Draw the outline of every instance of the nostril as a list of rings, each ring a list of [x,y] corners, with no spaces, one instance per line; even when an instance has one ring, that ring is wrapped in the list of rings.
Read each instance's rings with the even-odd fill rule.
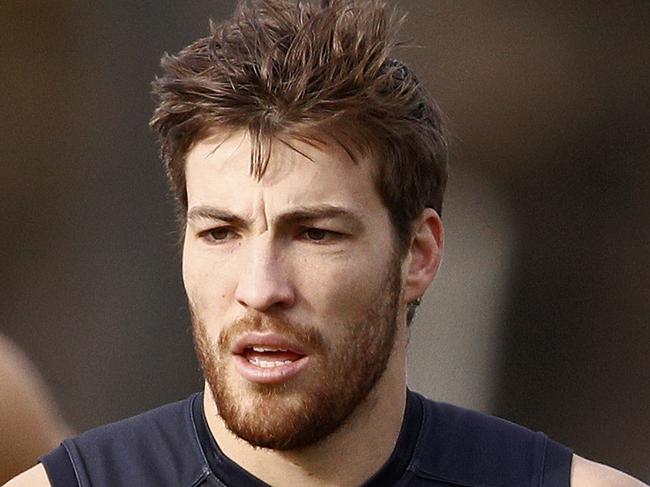
[[[294,303],[294,293],[289,283],[266,279],[255,282],[252,279],[247,282],[240,282],[235,294],[235,299],[243,306],[255,309],[260,311],[267,310],[274,306],[286,307]]]

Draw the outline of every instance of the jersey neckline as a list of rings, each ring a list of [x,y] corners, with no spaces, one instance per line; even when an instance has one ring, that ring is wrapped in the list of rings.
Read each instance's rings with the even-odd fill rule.
[[[369,479],[364,483],[362,487],[379,487],[396,484],[406,472],[414,453],[423,418],[423,407],[417,395],[407,389],[407,394],[405,412],[398,438],[392,453],[383,466]],[[208,426],[204,411],[203,402],[204,393],[200,392],[192,398],[192,418],[200,447],[212,473],[216,478],[227,486],[250,487],[269,487],[269,485],[240,466],[225,455],[219,447]]]

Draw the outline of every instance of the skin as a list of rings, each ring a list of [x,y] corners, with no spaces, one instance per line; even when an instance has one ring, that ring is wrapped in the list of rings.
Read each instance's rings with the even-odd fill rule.
[[[369,163],[354,165],[342,150],[319,151],[302,144],[300,150],[309,154],[313,162],[294,151],[278,146],[267,173],[258,183],[248,173],[250,143],[247,136],[236,134],[214,149],[220,141],[205,141],[190,152],[187,163],[189,214],[199,207],[226,208],[247,220],[249,224],[228,227],[233,231],[224,242],[212,246],[201,238],[207,230],[223,227],[224,221],[204,219],[189,220],[185,240],[183,265],[186,290],[195,311],[208,326],[208,333],[214,341],[224,327],[250,312],[276,315],[295,323],[307,322],[318,329],[330,343],[339,344],[344,337],[344,330],[329,325],[361,313],[382,284],[376,276],[384,274],[393,245],[390,220],[371,181]],[[422,250],[405,260],[402,269],[404,288],[396,340],[386,371],[367,400],[359,406],[344,427],[317,444],[297,450],[281,452],[257,449],[228,432],[207,389],[205,407],[209,425],[224,453],[253,474],[272,485],[359,485],[380,468],[393,449],[401,424],[405,402],[405,352],[406,346],[405,303],[421,295],[437,270],[442,242],[442,228],[435,212],[431,211],[420,236],[428,245],[415,245]],[[354,223],[344,218],[321,218],[295,225],[283,225],[281,216],[297,209],[324,204],[336,206],[356,215]],[[228,381],[241,397],[245,405],[249,399],[244,381],[231,367]],[[334,232],[321,241],[314,241],[305,230],[316,228]],[[366,452],[352,458],[345,451]],[[378,445],[372,451],[361,447],[368,444]]]
[[[197,207],[222,207],[242,217],[247,224],[211,232],[224,224],[221,220],[206,218],[188,219],[183,258],[184,282],[190,303],[205,325],[213,341],[226,326],[248,313],[274,314],[295,323],[308,322],[335,344],[343,332],[328,325],[362,309],[366,299],[383,283],[377,281],[388,262],[393,243],[389,217],[371,181],[369,161],[354,165],[340,149],[331,145],[321,151],[295,142],[312,160],[276,145],[267,174],[258,182],[248,174],[250,143],[246,135],[238,132],[225,140],[208,139],[196,145],[188,155],[186,174],[190,214]],[[403,417],[406,382],[406,304],[423,295],[438,271],[443,245],[443,227],[436,212],[427,208],[414,223],[414,232],[408,252],[401,265],[402,290],[396,338],[386,371],[366,400],[361,403],[342,428],[315,444],[292,451],[257,449],[230,433],[219,415],[209,388],[205,387],[205,409],[209,427],[225,454],[244,468],[271,485],[359,486],[382,466],[394,448]],[[573,487],[636,487],[645,485],[611,468],[574,456],[571,477]],[[327,203],[353,211],[361,225],[334,219],[318,219],[296,226],[281,224],[280,216],[298,207]],[[41,466],[37,466],[11,482],[10,487],[49,485]],[[244,406],[248,398],[244,381],[231,366],[228,371],[228,383],[241,395]],[[346,237],[327,236],[323,242],[305,229],[318,228],[341,233]],[[356,451],[353,457],[342,452]]]
[[[64,423],[54,402],[39,375],[29,360],[11,341],[0,335],[0,432],[0,482],[5,482],[23,470],[34,464],[37,457],[56,447],[60,441],[71,433]]]

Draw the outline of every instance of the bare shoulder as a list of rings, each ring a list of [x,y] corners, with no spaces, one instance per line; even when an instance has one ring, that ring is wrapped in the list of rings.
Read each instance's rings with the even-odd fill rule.
[[[51,487],[51,486],[44,468],[41,464],[37,464],[37,465],[24,472],[8,482],[4,487]]]
[[[579,456],[575,455],[573,457],[571,475],[571,487],[648,487],[647,485],[632,477],[611,467],[587,460]]]
[[[38,457],[56,448],[63,439],[71,434],[64,422],[46,384],[29,358],[16,344],[0,333],[0,423],[2,427],[0,431],[0,482],[4,483],[33,465]]]

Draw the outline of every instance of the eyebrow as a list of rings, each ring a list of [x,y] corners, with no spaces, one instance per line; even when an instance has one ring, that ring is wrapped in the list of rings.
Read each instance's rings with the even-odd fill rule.
[[[211,206],[196,206],[188,210],[187,217],[187,221],[206,220],[219,220],[239,226],[246,226],[246,220],[226,210]]]
[[[286,226],[304,224],[318,220],[331,219],[339,219],[350,225],[356,230],[360,230],[364,228],[362,220],[358,214],[348,208],[327,204],[318,204],[320,205],[300,206],[280,215],[276,218],[274,223],[279,226]],[[199,219],[216,220],[226,222],[241,227],[248,227],[250,223],[247,219],[235,214],[228,210],[213,206],[195,206],[190,209],[187,214],[187,219],[192,222]]]

